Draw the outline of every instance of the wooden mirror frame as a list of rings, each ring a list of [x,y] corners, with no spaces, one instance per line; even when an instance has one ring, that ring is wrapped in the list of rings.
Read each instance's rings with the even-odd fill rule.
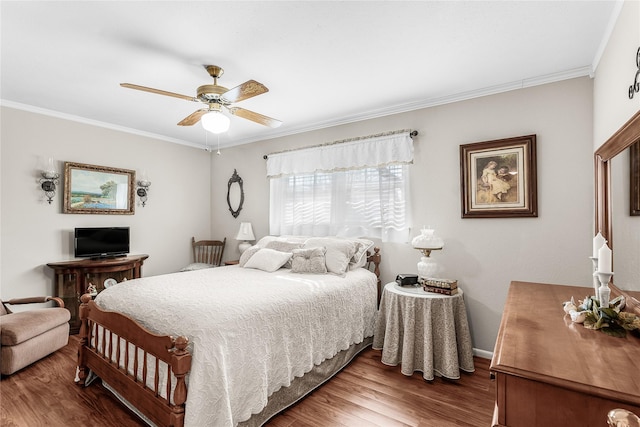
[[[613,239],[611,193],[611,160],[640,139],[640,110],[595,151],[594,157],[595,171],[595,234],[600,230],[613,252]],[[614,295],[625,295],[627,303],[628,310],[640,315],[640,301],[628,295],[625,291],[612,284],[611,288]]]

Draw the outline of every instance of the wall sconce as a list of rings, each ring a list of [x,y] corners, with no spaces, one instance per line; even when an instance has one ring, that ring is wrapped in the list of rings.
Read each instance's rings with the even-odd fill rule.
[[[255,240],[255,237],[252,228],[252,224],[249,222],[241,222],[239,230],[235,240],[243,241],[239,244],[238,248],[241,254],[252,245],[248,242]]]
[[[46,165],[41,172],[42,178],[39,179],[39,183],[47,198],[47,202],[51,205],[54,195],[55,197],[56,186],[58,182],[59,175],[55,169],[53,159],[49,158]]]
[[[143,207],[145,207],[148,197],[148,193],[151,182],[147,178],[144,172],[141,179],[137,181],[137,188],[136,192],[139,197]]]

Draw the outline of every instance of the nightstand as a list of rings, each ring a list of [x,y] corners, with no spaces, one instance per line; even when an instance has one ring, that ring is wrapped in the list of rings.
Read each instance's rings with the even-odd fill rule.
[[[395,281],[385,285],[375,326],[373,349],[382,350],[381,362],[387,365],[396,366],[401,363],[401,372],[409,377],[416,371],[422,371],[424,379],[431,381],[437,376],[453,379],[460,379],[460,371],[474,372],[472,344],[462,289],[457,295],[449,296],[427,292],[420,287],[409,286],[405,287],[399,286]]]

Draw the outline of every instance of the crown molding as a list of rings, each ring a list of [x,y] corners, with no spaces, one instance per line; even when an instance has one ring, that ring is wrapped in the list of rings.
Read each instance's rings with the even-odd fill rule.
[[[592,63],[592,67],[593,72],[591,78],[597,69],[597,68],[611,36],[613,32],[618,19],[621,13],[624,4],[624,0],[616,0],[615,4],[608,23],[603,36],[594,56],[594,59]]]
[[[565,71],[483,88],[436,98],[430,98],[414,102],[400,104],[340,118],[334,118],[276,132],[266,135],[237,139],[221,145],[226,148],[298,134],[392,115],[493,95],[515,90],[547,84],[569,79],[587,76],[593,77],[593,70],[591,66],[587,66]],[[0,99],[0,105],[77,122],[160,140],[201,149],[206,147],[200,144],[126,127],[37,107],[6,100]]]
[[[127,127],[117,125],[70,114],[60,112],[30,105],[2,99],[0,99],[0,106],[2,106],[15,109],[67,120],[75,122],[127,133],[168,142],[198,148],[202,148],[202,146],[188,141],[182,140]]]
[[[438,106],[506,92],[531,87],[587,76],[592,77],[593,73],[591,66],[586,66],[578,68],[522,80],[459,93],[436,98],[431,98],[409,103],[400,104],[375,110],[370,110],[365,113],[332,119],[273,133],[265,137],[240,139],[224,146],[229,147],[283,137],[356,122]]]

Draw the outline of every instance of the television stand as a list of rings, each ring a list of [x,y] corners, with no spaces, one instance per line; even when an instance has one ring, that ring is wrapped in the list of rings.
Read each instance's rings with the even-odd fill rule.
[[[70,327],[70,334],[78,334],[80,327],[79,308],[81,295],[87,292],[88,284],[93,284],[99,292],[105,289],[105,282],[110,278],[117,282],[142,277],[142,264],[148,258],[147,254],[123,256],[115,258],[80,259],[45,264],[54,270],[55,275],[54,282],[55,296],[61,297],[71,314]]]
[[[109,260],[116,259],[125,258],[128,256],[125,254],[114,254],[112,255],[108,255],[93,257],[87,258],[88,260],[95,261]]]

